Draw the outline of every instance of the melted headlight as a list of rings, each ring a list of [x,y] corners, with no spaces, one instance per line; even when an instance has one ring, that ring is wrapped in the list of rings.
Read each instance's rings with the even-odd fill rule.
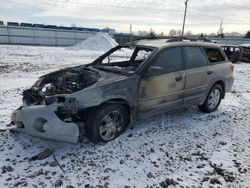
[[[45,100],[44,99],[46,105],[48,105],[56,103],[64,103],[66,99],[65,98],[64,96],[52,96],[50,97],[46,97]]]
[[[76,98],[68,98],[64,101],[64,105],[60,106],[58,106],[58,112],[65,113],[73,114],[77,114],[78,110],[78,107]]]

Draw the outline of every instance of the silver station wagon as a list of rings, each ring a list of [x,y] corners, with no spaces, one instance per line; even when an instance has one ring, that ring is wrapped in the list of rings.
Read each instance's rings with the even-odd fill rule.
[[[110,50],[89,64],[60,70],[43,76],[29,89],[23,91],[23,105],[12,113],[11,120],[11,125],[13,130],[26,133],[35,136],[43,138],[66,142],[77,143],[80,134],[84,134],[93,142],[106,142],[114,139],[126,130],[126,128],[133,127],[135,121],[153,116],[165,112],[195,105],[203,112],[212,112],[216,110],[220,104],[221,100],[225,98],[225,94],[231,90],[234,80],[233,76],[234,66],[228,59],[218,45],[211,43],[203,42],[181,41],[151,40],[143,40],[125,45],[120,45]]]

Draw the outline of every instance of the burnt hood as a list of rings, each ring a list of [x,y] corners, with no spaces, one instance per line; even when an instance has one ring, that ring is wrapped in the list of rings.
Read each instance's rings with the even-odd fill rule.
[[[83,69],[85,68],[85,65],[80,65],[78,66],[65,68],[51,72],[47,74],[41,76],[38,78],[43,78],[49,76],[53,76],[67,71]]]
[[[36,103],[36,104],[42,101],[45,97],[57,95],[64,95],[71,94],[78,91],[90,86],[96,83],[101,77],[101,76],[97,70],[90,68],[86,67],[83,65],[80,66],[72,67],[60,70],[41,76],[37,82],[29,89],[23,91],[23,99],[25,102],[25,104],[30,105]]]

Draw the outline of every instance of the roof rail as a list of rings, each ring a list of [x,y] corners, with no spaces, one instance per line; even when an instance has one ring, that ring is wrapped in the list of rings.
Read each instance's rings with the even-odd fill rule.
[[[187,41],[198,41],[209,42],[213,42],[213,41],[204,37],[200,37],[197,39],[185,37],[172,37],[174,38],[167,39],[166,43],[167,42],[172,42]]]
[[[198,41],[195,39],[193,39],[185,37],[173,37],[169,39],[168,38],[166,42],[173,42],[186,41]]]

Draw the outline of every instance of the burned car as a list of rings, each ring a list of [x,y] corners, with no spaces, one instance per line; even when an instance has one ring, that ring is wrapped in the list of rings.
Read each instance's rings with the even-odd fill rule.
[[[220,47],[215,44],[210,43],[182,41],[172,42],[167,42],[164,40],[144,40],[125,45],[120,45],[110,50],[89,64],[60,70],[43,76],[29,89],[23,91],[23,106],[13,112],[11,118],[11,124],[15,131],[22,132],[38,137],[73,143],[77,143],[80,134],[85,134],[92,142],[106,142],[114,139],[128,128],[133,126],[135,121],[172,110],[188,107],[194,105],[198,105],[201,110],[205,112],[211,112],[217,109],[226,92],[230,91],[234,80],[233,76],[234,66],[230,63]]]
[[[238,46],[234,45],[221,45],[222,50],[223,50],[231,62],[235,63],[239,61],[249,63],[250,61],[250,45],[246,44],[243,44]]]

